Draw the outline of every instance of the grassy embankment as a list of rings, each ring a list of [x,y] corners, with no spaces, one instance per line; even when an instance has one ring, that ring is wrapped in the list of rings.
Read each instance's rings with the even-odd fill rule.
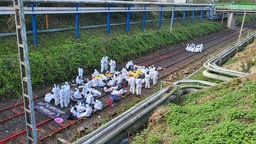
[[[191,94],[183,101],[182,105],[170,104],[164,107],[158,108],[149,120],[148,128],[135,137],[135,141],[132,142],[133,144],[140,143],[156,144],[161,143],[173,143],[177,144],[200,143],[249,143],[251,144],[256,143],[256,100],[256,74],[249,77],[241,79],[237,79],[212,88],[211,89],[199,91]]]

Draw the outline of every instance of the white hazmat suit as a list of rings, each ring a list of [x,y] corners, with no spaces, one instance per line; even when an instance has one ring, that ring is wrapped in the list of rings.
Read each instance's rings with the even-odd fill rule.
[[[130,91],[133,95],[135,92],[135,88],[136,78],[132,76],[129,78],[128,84],[130,85]]]
[[[97,110],[102,110],[102,102],[98,100],[96,100],[94,105],[94,109]]]
[[[141,91],[143,82],[143,80],[139,78],[136,80],[136,93],[137,95],[141,95]]]

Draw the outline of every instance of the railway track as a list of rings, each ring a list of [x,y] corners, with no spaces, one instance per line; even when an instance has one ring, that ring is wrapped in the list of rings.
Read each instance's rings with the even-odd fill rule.
[[[200,59],[216,50],[219,45],[226,41],[231,41],[237,38],[239,28],[236,29],[222,32],[215,36],[210,38],[208,37],[203,38],[193,43],[203,43],[205,46],[204,52],[200,53],[192,53],[185,51],[185,44],[179,44],[174,48],[166,50],[156,53],[152,55],[149,55],[135,62],[136,64],[141,65],[149,66],[153,64],[157,67],[160,66],[165,70],[160,71],[159,74],[160,78],[164,77],[173,72],[178,70],[199,59]],[[23,101],[15,104],[0,109],[0,114],[1,116],[0,121],[1,125],[0,128],[4,131],[0,135],[0,143],[24,143],[26,140],[26,136],[25,125],[19,129],[17,125],[24,123],[24,116]],[[86,119],[81,119],[70,121],[65,121],[61,124],[57,124],[53,119],[42,115],[36,111],[36,118],[38,133],[38,140],[39,142],[59,132],[68,127],[77,123]],[[104,107],[107,107],[106,99],[108,99],[107,95],[101,95],[100,100],[104,103]],[[256,24],[252,24],[246,26],[245,31],[248,31],[255,28]],[[35,97],[35,101],[41,101],[43,96]],[[127,85],[122,88],[127,88]],[[129,94],[125,96],[126,98]]]

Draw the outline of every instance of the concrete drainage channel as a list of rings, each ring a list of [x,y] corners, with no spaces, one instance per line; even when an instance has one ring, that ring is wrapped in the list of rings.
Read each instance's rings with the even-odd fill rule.
[[[117,117],[113,119],[106,124],[100,127],[91,133],[77,140],[74,144],[95,144],[112,143],[110,144],[119,143],[123,138],[127,137],[128,132],[132,132],[140,129],[144,124],[148,122],[148,119],[155,108],[161,105],[173,102],[185,94],[196,90],[205,88],[217,85],[216,83],[198,80],[187,80],[186,78],[182,80],[169,85],[156,93],[150,96],[145,100],[137,104],[133,107]],[[253,42],[255,37],[255,33],[249,36],[241,42],[235,44],[235,46],[228,48],[220,53],[215,57],[210,59],[204,63],[204,68],[207,70],[204,70],[203,75],[207,77],[223,81],[227,81],[233,79],[233,78],[248,75],[246,73],[225,69],[220,66],[226,62],[238,52],[242,51],[248,44]],[[189,84],[191,83],[196,84],[196,85]]]

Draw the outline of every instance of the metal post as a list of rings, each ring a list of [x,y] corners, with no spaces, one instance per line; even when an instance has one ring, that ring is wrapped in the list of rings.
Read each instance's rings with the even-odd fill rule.
[[[144,5],[143,19],[142,24],[142,29],[145,30],[146,26],[146,5]]]
[[[38,43],[37,29],[36,20],[36,15],[34,14],[32,14],[32,27],[34,39],[34,44],[37,45]],[[32,1],[31,6],[32,4],[32,12],[34,12],[34,5],[35,5]]]
[[[208,12],[208,19],[210,19],[210,10],[206,12]]]
[[[238,36],[238,41],[239,43],[242,33],[243,27],[246,14],[246,11],[244,11],[244,14],[241,27],[240,29],[239,38]]]
[[[221,24],[223,24],[224,18],[224,11],[222,14],[222,19]]]
[[[45,17],[46,21],[46,29],[49,29],[49,25],[48,16],[46,13]]]
[[[15,14],[16,30],[17,34],[17,44],[19,56],[20,68],[21,79],[22,87],[22,92],[24,105],[25,117],[27,135],[27,139],[29,144],[37,144],[36,119],[35,121],[33,94],[31,81],[30,70],[29,56],[28,49],[26,31],[25,19],[24,12],[23,1],[21,0],[13,0],[13,2]]]
[[[158,27],[161,28],[162,20],[162,8],[163,6],[161,4],[160,9],[159,16]]]
[[[203,11],[201,11],[200,16],[200,21],[202,21],[203,13]]]
[[[174,22],[173,18],[174,20],[174,9],[172,12],[172,16],[171,21],[172,19],[170,26],[170,34],[172,32],[173,22],[174,24],[173,20]]]
[[[129,12],[127,12],[126,25],[126,31],[129,32],[130,30],[130,17],[131,13]],[[130,5],[126,6],[128,7],[128,11],[130,11]]]
[[[194,21],[195,10],[194,11],[192,11],[192,21]],[[194,6],[194,10],[195,8]]]
[[[76,38],[80,38],[79,27],[79,14],[80,13],[76,13],[76,26],[75,24],[76,28]],[[78,8],[79,6],[77,3],[76,5],[76,11],[78,12]]]
[[[107,35],[111,34],[110,33],[110,12],[107,12]],[[110,11],[110,5],[108,5],[108,11]]]
[[[185,21],[186,13],[186,6],[185,9],[183,12],[183,23]]]
[[[172,27],[173,27],[175,19],[175,7],[174,5],[174,10],[172,12],[172,21],[171,24],[172,22]]]

